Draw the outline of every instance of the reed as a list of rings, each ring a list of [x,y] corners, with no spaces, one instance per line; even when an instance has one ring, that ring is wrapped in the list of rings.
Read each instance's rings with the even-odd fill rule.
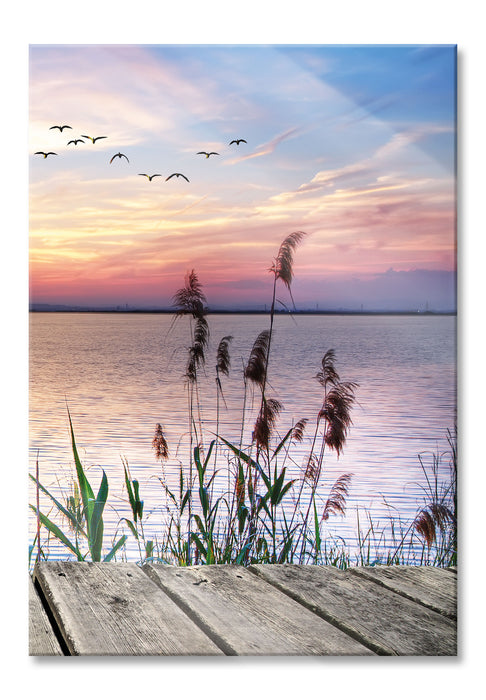
[[[244,394],[239,445],[234,444],[219,433],[219,398],[223,397],[221,375],[229,373],[230,361],[229,350],[230,336],[225,336],[218,346],[216,362],[216,384],[217,406],[216,431],[206,452],[201,419],[196,430],[194,415],[202,416],[197,393],[190,394],[189,408],[191,432],[189,470],[185,477],[187,484],[186,498],[178,502],[171,495],[169,484],[163,487],[173,507],[168,524],[169,529],[182,526],[184,507],[189,504],[185,517],[185,529],[189,533],[185,564],[195,561],[202,563],[229,562],[242,563],[300,561],[318,561],[322,550],[321,523],[330,517],[344,513],[351,475],[345,473],[331,486],[328,499],[320,513],[316,498],[317,489],[321,486],[326,450],[342,452],[351,422],[350,417],[357,383],[341,381],[335,367],[334,350],[326,351],[316,377],[324,389],[323,403],[317,409],[311,450],[305,471],[297,479],[290,474],[288,466],[293,464],[292,446],[303,441],[308,420],[304,418],[286,429],[283,439],[278,432],[278,424],[283,406],[277,398],[268,395],[269,369],[276,305],[278,282],[289,292],[292,302],[293,255],[306,234],[298,230],[284,239],[269,271],[274,278],[270,311],[269,328],[260,332],[252,345],[243,373]],[[192,271],[174,298],[178,315],[189,315],[196,324],[192,329],[185,380],[197,388],[199,367],[205,362],[209,329],[205,324],[205,297],[196,273]],[[247,394],[251,390],[259,396],[259,408],[249,436],[246,421]],[[226,490],[215,489],[216,479],[225,478]],[[213,469],[209,468],[211,452],[215,455]]]
[[[154,457],[161,465],[160,481],[165,517],[156,534],[146,539],[144,505],[138,480],[132,478],[127,460],[123,460],[125,497],[132,516],[118,519],[123,535],[104,547],[103,511],[108,499],[108,481],[104,470],[96,498],[80,461],[69,411],[69,426],[77,481],[72,495],[66,504],[55,498],[39,481],[39,461],[36,466],[36,505],[37,531],[30,555],[37,544],[37,559],[45,555],[41,542],[41,526],[79,560],[108,561],[124,554],[128,533],[136,540],[140,562],[157,561],[184,566],[194,564],[312,563],[338,566],[409,563],[432,563],[442,567],[457,563],[457,475],[455,437],[449,432],[449,480],[442,481],[442,464],[447,454],[419,455],[425,479],[424,500],[412,522],[404,523],[395,515],[387,528],[358,513],[358,554],[354,556],[344,540],[326,533],[329,519],[345,516],[353,475],[347,471],[329,484],[326,498],[317,498],[325,490],[328,453],[342,454],[350,430],[358,383],[340,379],[334,349],[325,351],[315,377],[322,390],[322,402],[313,408],[314,421],[303,417],[291,425],[281,426],[282,402],[270,395],[271,381],[269,374],[276,308],[279,283],[292,297],[293,257],[306,233],[298,231],[285,237],[269,270],[273,281],[268,328],[259,332],[241,369],[242,393],[241,425],[237,444],[221,434],[220,412],[225,404],[223,382],[232,368],[230,349],[233,338],[226,334],[218,344],[215,361],[216,420],[205,422],[198,381],[207,364],[210,333],[207,304],[203,288],[194,269],[186,275],[184,285],[174,294],[174,323],[186,316],[189,324],[189,341],[183,382],[187,391],[188,453],[179,461],[175,486],[166,478],[165,467],[179,451],[170,445],[161,421],[156,424],[152,442]],[[39,508],[39,492],[46,494],[69,527],[68,535]],[[250,404],[256,405],[256,418],[249,422]],[[303,463],[301,456],[304,442],[309,448]],[[204,427],[209,424],[216,428],[212,432]]]

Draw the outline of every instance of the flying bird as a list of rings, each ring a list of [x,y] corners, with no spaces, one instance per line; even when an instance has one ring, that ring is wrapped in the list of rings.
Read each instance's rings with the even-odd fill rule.
[[[121,160],[121,157],[124,157],[129,163],[129,160],[126,155],[119,152],[118,152],[110,159],[110,163],[117,157],[119,157]]]
[[[233,145],[231,144],[236,143],[238,145],[242,142],[246,143],[248,142],[244,139],[235,139],[231,141],[229,145]]]
[[[50,126],[49,130],[54,129],[59,129],[61,133],[65,128],[73,129],[72,128],[72,127],[67,125],[59,126],[60,125],[56,125],[51,127]]]
[[[57,153],[51,152],[36,152],[35,154],[43,155],[44,159],[48,157],[46,156],[53,155],[57,155]]]
[[[152,181],[153,178],[158,176],[162,176],[160,174],[156,174],[150,175],[144,173],[140,173],[139,175],[147,177],[149,181]]]
[[[81,139],[73,139],[75,140],[71,140],[66,144],[68,145],[72,143],[75,145],[77,145],[79,142],[84,143],[86,143]]]
[[[166,178],[166,181],[175,176],[178,177],[183,177],[188,183],[189,181],[189,179],[184,175],[180,173],[174,173],[172,174]]]
[[[93,137],[86,135],[80,135],[84,138],[87,138],[91,140],[93,144],[98,140],[100,139],[107,138],[106,136],[94,137]]]
[[[208,158],[212,155],[219,155],[219,153],[213,152],[205,152],[201,151],[203,152],[199,152],[196,154],[203,154]]]

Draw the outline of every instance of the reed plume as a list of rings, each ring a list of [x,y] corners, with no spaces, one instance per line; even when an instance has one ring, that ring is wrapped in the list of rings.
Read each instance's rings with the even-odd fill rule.
[[[205,317],[201,316],[196,319],[194,331],[193,343],[189,350],[189,355],[185,377],[191,383],[195,383],[197,380],[197,371],[199,367],[205,364],[205,350],[207,346],[209,338],[209,326]]]
[[[303,481],[309,485],[314,488],[316,487],[319,479],[320,474],[320,470],[318,461],[317,457],[314,453],[310,453],[306,459],[305,464],[303,471]]]
[[[282,408],[282,404],[278,400],[270,398],[266,399],[264,398],[259,414],[255,423],[253,434],[253,438],[258,448],[268,449],[270,439],[278,416]]]
[[[447,506],[441,503],[430,503],[419,512],[414,521],[413,526],[417,533],[424,538],[429,549],[436,540],[439,531],[443,533],[447,531],[448,526],[452,524],[455,525],[455,517],[453,511]]]
[[[217,353],[217,365],[216,363],[217,374],[222,373],[228,376],[229,372],[230,365],[229,344],[232,340],[233,336],[229,335],[222,338],[218,346]]]
[[[338,382],[326,395],[324,404],[318,416],[319,422],[323,417],[326,422],[324,437],[325,444],[330,448],[335,450],[339,456],[345,443],[349,427],[352,423],[351,416],[351,410],[355,401],[355,390],[359,384],[352,382]]]
[[[201,318],[206,312],[205,303],[206,305],[206,298],[202,290],[202,286],[198,279],[196,272],[194,270],[186,274],[185,282],[185,286],[177,291],[173,297],[173,304],[176,308],[176,316],[187,314],[191,314],[195,318]]]
[[[301,442],[303,441],[305,429],[309,419],[304,418],[301,419],[294,425],[291,436],[291,441],[296,442]]]
[[[263,390],[266,378],[266,370],[267,360],[270,338],[270,330],[263,330],[258,336],[253,345],[247,365],[244,372],[245,378],[249,379],[256,384],[260,386]]]
[[[320,384],[326,389],[327,389],[328,384],[336,385],[340,379],[339,375],[336,370],[334,365],[335,357],[335,351],[331,349],[324,354],[321,363],[321,369],[316,376]]]
[[[275,280],[280,279],[290,291],[291,284],[293,277],[293,254],[297,246],[306,234],[301,231],[297,231],[290,234],[285,238],[280,247],[276,258],[270,270],[275,276]]]
[[[163,432],[163,429],[160,423],[157,423],[156,426],[154,437],[152,442],[152,446],[155,452],[155,458],[163,461],[167,460],[169,456],[169,451],[167,442]]]
[[[328,520],[329,516],[333,514],[345,515],[346,500],[349,490],[349,486],[353,475],[348,473],[340,476],[333,485],[331,489],[322,514],[322,520]]]

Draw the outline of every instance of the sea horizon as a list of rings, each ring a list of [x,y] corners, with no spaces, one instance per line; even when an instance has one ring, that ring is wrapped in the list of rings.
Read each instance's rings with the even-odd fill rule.
[[[86,305],[78,306],[74,305],[31,303],[28,312],[39,313],[142,313],[175,314],[177,310],[173,307],[152,307],[121,305],[99,307]],[[401,315],[415,315],[419,314],[457,316],[457,309],[442,310],[428,309],[396,309],[392,310],[382,309],[356,309],[328,308],[324,309],[314,308],[296,308],[294,309],[275,309],[273,313],[281,315],[291,315],[295,314],[304,315],[388,315],[392,316]],[[207,307],[206,314],[234,314],[265,315],[270,313],[270,308],[257,308],[253,307],[243,308]]]

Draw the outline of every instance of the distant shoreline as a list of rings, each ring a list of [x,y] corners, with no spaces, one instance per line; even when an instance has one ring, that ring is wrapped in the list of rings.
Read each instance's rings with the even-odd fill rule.
[[[331,310],[317,310],[308,309],[304,310],[275,310],[275,315],[341,315],[374,316],[384,315],[393,316],[457,316],[457,311],[428,311],[412,310],[399,311]],[[165,314],[174,315],[177,311],[173,309],[160,309],[92,308],[40,308],[30,307],[28,313],[62,313],[131,314]],[[207,315],[268,315],[270,310],[246,309],[237,309],[233,310],[219,309],[208,309]]]

